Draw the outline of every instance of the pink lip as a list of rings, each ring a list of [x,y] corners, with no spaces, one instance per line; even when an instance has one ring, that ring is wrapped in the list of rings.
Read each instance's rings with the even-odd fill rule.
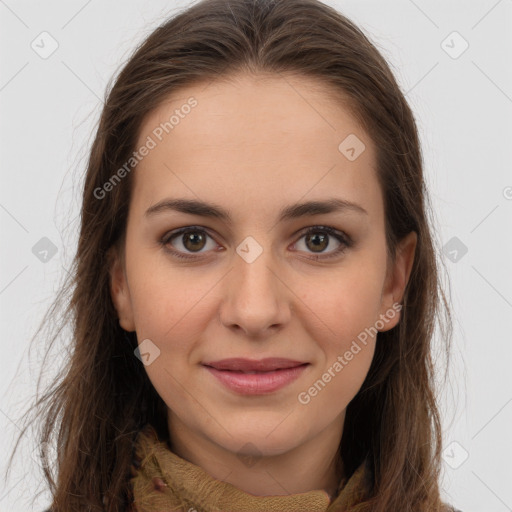
[[[208,371],[213,375],[224,385],[230,389],[240,394],[249,395],[254,395],[270,393],[280,389],[297,379],[309,364],[298,361],[280,358],[267,358],[259,361],[239,358],[227,359],[203,364]]]

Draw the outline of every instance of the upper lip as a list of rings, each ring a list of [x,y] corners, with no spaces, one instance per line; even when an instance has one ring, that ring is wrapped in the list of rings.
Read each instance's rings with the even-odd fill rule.
[[[242,358],[232,358],[228,359],[225,359],[203,363],[201,364],[220,370],[243,371],[270,371],[280,369],[284,369],[296,367],[307,363],[300,361],[292,360],[284,358],[267,358],[259,360],[254,360]]]

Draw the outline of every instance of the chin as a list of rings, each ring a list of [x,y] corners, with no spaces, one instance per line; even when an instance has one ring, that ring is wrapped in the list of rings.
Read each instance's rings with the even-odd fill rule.
[[[276,439],[270,440],[264,436],[257,438],[253,436],[241,436],[235,435],[223,448],[232,452],[242,459],[247,458],[257,459],[261,457],[268,457],[279,456],[289,452],[300,445],[300,441],[292,439],[288,435],[286,439]]]
[[[266,418],[262,418],[261,412],[255,412],[258,418],[253,418],[249,415],[243,422],[229,422],[228,432],[223,431],[221,437],[213,440],[225,449],[244,457],[278,456],[289,451],[306,441],[304,423],[282,421],[287,416],[273,414]]]

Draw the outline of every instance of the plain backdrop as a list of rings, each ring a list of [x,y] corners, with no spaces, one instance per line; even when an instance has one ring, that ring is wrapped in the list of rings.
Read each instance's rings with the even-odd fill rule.
[[[512,0],[449,1],[399,0],[384,2],[377,0],[325,1],[355,21],[385,55],[415,113],[421,136],[427,178],[437,219],[436,233],[451,284],[451,302],[454,318],[454,339],[449,378],[441,394],[445,445],[443,479],[444,499],[465,512],[512,512],[512,375],[512,342],[509,323],[512,318],[512,59]],[[188,5],[190,1],[134,0],[120,2],[92,0],[49,0],[45,2],[0,0],[0,118],[1,178],[0,201],[1,256],[0,295],[2,343],[0,415],[2,471],[20,428],[20,415],[36,391],[45,339],[37,339],[29,353],[29,342],[60,284],[64,280],[75,249],[80,199],[79,188],[106,85],[140,41],[168,16]],[[0,512],[27,512],[35,492],[42,491],[33,510],[42,511],[49,502],[35,454],[35,439],[29,434],[17,455],[13,474],[0,490]],[[44,369],[48,379],[66,359],[65,347]]]

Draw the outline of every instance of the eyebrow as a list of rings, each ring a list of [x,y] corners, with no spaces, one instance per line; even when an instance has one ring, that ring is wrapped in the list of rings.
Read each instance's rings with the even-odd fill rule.
[[[295,219],[307,216],[326,214],[336,212],[353,212],[361,214],[368,215],[368,212],[359,204],[342,199],[336,198],[331,198],[321,201],[312,201],[293,204],[286,207],[281,210],[278,221],[281,222],[288,220]],[[167,198],[159,202],[147,209],[144,216],[151,217],[157,214],[169,211],[175,211],[200,216],[220,219],[228,223],[232,223],[232,216],[229,211],[215,204],[196,200],[186,199],[171,199]]]

